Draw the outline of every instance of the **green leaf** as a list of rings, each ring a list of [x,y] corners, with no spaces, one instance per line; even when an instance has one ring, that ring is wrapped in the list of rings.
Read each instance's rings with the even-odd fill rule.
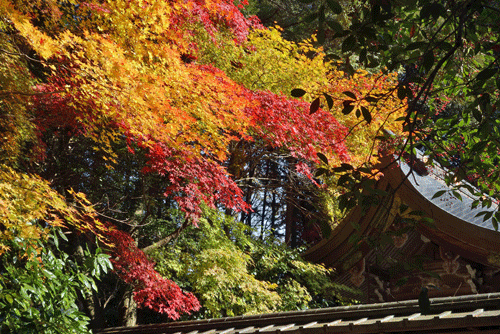
[[[343,41],[341,49],[343,53],[354,50],[356,43],[356,38],[352,35],[350,36],[349,36]]]
[[[422,20],[426,20],[431,14],[432,7],[430,3],[426,3],[422,8],[420,12],[420,19]]]
[[[6,294],[5,297],[6,301],[10,304],[13,304],[14,300],[12,296],[10,294]]]
[[[371,113],[369,111],[366,107],[362,106],[361,105],[361,110],[363,117],[367,123],[371,123],[372,119]]]
[[[492,224],[495,230],[498,231],[499,227],[498,221],[494,216],[492,219]]]
[[[377,32],[373,27],[367,26],[362,26],[360,29],[361,36],[362,36],[370,40],[374,40],[377,39]]]
[[[346,163],[341,163],[341,166],[339,166],[345,170],[352,170],[355,168],[351,165]]]
[[[324,44],[325,40],[325,31],[324,27],[325,17],[325,7],[324,5],[320,7],[319,14],[319,20],[318,25],[319,23],[317,35],[317,40],[319,44]]]
[[[379,21],[380,17],[381,9],[379,4],[375,3],[372,7],[371,13],[372,21],[375,22]]]
[[[361,63],[365,63],[367,60],[367,49],[365,48],[363,48],[360,53],[359,56],[359,62]]]
[[[342,109],[342,113],[345,115],[347,115],[353,111],[354,110],[354,106],[351,104],[355,102],[356,101],[349,100],[345,100],[343,103],[344,108]]]
[[[398,87],[397,94],[398,98],[401,100],[405,99],[406,97],[407,91],[405,87],[401,85]]]
[[[324,174],[328,173],[329,170],[325,168],[318,168],[315,173],[315,177],[318,177]]]
[[[342,8],[340,4],[336,1],[332,0],[327,0],[327,3],[330,8],[331,9],[333,13],[337,14],[341,14],[342,12]]]
[[[410,43],[406,48],[407,51],[416,50],[414,49],[419,49],[423,48],[429,44],[425,42],[412,42],[414,43]]]
[[[341,33],[343,32],[343,28],[341,24],[336,20],[331,19],[327,19],[329,20],[326,20],[327,25],[335,32],[337,33]]]
[[[444,15],[446,12],[445,8],[440,4],[438,3],[433,3],[431,4],[430,13],[434,20],[436,20],[441,16],[445,17],[444,16]]]
[[[343,174],[338,180],[337,184],[340,186],[342,186],[346,184],[347,183],[353,183],[353,181],[349,174]]]
[[[376,98],[378,97],[368,95],[368,96],[365,97],[365,99],[366,101],[371,103],[376,102],[380,101],[379,100],[379,98]]]
[[[332,97],[328,94],[325,93],[323,94],[327,102],[328,107],[330,110],[333,106],[334,101],[333,101]]]
[[[498,231],[499,224],[498,223],[500,220],[500,212],[496,211],[498,212],[495,212],[494,217],[492,217],[492,224],[496,231]]]
[[[478,74],[476,77],[477,80],[481,81],[485,81],[492,77],[493,76],[498,72],[498,68],[494,67],[496,68],[487,68],[478,73]]]
[[[482,114],[480,110],[478,108],[474,107],[473,109],[472,107],[472,113],[474,118],[479,122],[483,121],[482,120]]]
[[[489,142],[487,141],[482,141],[477,143],[472,147],[471,151],[475,153],[479,153],[483,151],[485,149]]]
[[[452,44],[451,44],[447,42],[440,42],[438,46],[439,46],[439,48],[445,51],[449,51],[454,48],[453,47]]]
[[[301,97],[306,94],[306,91],[302,89],[298,88],[291,90],[291,95],[294,97]]]
[[[356,95],[352,92],[348,91],[344,91],[343,94],[355,100],[357,99]]]
[[[493,212],[491,211],[487,211],[484,216],[483,219],[483,221],[485,221],[489,219],[493,216]]]
[[[320,160],[327,165],[329,164],[327,157],[323,154],[319,152],[317,152],[317,155]]]
[[[304,21],[308,23],[312,23],[317,17],[318,19],[319,13],[317,12],[315,12],[310,14],[304,18]]]
[[[448,191],[445,190],[442,190],[438,191],[433,195],[432,199],[434,199],[440,197]]]
[[[323,24],[320,24],[318,29],[317,36],[317,42],[320,44],[324,44],[326,39],[326,35],[325,30],[323,26]]]
[[[423,62],[423,67],[427,70],[425,71],[430,71],[434,64],[435,60],[434,54],[431,50],[424,55]]]
[[[310,111],[309,113],[310,115],[313,114],[319,110],[320,104],[320,98],[318,97],[311,103],[310,107]]]

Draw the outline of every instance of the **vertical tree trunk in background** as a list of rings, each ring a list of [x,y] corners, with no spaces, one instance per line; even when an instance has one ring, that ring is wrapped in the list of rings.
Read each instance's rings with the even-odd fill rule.
[[[105,327],[105,321],[103,311],[94,292],[84,295],[84,300],[85,306],[89,315],[91,319],[90,323],[90,327],[94,332]]]
[[[294,201],[291,189],[291,185],[288,185],[287,188],[285,201],[286,205],[285,220],[285,241],[287,245],[293,248],[296,247],[296,225],[294,215],[294,207],[293,203]]]
[[[266,164],[266,170],[265,177],[267,185],[264,189],[261,218],[260,229],[260,239],[263,240],[264,238],[264,233],[266,216],[267,204],[268,191],[270,184],[270,163],[269,160]]]
[[[128,284],[122,289],[123,293],[120,307],[121,307],[120,313],[121,317],[121,322],[123,326],[133,326],[137,325],[137,305],[133,297],[133,292],[134,288]],[[137,246],[137,233],[131,233],[130,235],[134,240]]]
[[[287,159],[288,167],[288,175],[285,186],[285,203],[286,207],[285,218],[285,242],[289,247],[294,248],[297,246],[297,234],[296,217],[294,217],[295,209],[296,196],[296,192],[294,188],[293,171],[295,170],[295,166],[297,162],[296,159],[290,157]]]
[[[272,195],[272,204],[271,223],[271,228],[276,228],[276,221],[277,209],[276,209],[278,204],[277,203],[277,198],[275,190]]]
[[[135,326],[137,323],[137,305],[133,298],[133,287],[127,287],[122,300],[122,326]]]

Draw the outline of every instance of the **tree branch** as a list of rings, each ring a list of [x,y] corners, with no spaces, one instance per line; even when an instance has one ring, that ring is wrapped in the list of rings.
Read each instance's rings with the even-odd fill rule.
[[[146,247],[142,248],[143,253],[147,253],[164,246],[171,242],[174,239],[178,238],[178,237],[183,230],[187,227],[189,223],[187,219],[186,219],[180,227],[178,228],[173,232],[164,238],[155,243],[152,244]]]

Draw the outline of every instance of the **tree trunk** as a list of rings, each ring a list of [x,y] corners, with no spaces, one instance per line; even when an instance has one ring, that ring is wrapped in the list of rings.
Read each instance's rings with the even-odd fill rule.
[[[292,194],[290,189],[288,189],[286,195],[285,204],[286,202],[285,223],[285,243],[289,246],[293,248],[296,246],[296,226],[294,214],[294,208]]]
[[[131,326],[135,326],[137,323],[137,305],[133,298],[133,287],[127,287],[122,299],[122,325],[127,327]]]

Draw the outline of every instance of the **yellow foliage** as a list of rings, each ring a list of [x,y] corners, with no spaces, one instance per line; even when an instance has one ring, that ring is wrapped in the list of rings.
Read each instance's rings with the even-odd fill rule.
[[[199,33],[197,42],[200,46],[199,59],[205,63],[212,63],[223,70],[234,80],[251,90],[267,90],[277,94],[283,93],[288,96],[293,88],[303,88],[310,93],[305,99],[309,99],[316,94],[325,90],[328,86],[327,72],[329,64],[325,60],[325,55],[322,50],[313,46],[314,40],[306,40],[299,44],[285,40],[281,35],[281,31],[279,27],[257,30],[250,33],[246,42],[242,45],[238,45],[230,38],[222,33],[214,44],[209,36]]]
[[[72,225],[82,232],[91,231],[104,242],[103,232],[107,228],[95,219],[95,213],[83,194],[71,193],[78,208],[67,203],[64,197],[51,188],[48,182],[37,176],[20,173],[5,165],[0,165],[0,226],[0,255],[6,250],[4,241],[19,238],[26,240],[36,240],[46,238],[51,227],[63,227]]]
[[[337,120],[351,131],[346,138],[346,145],[352,158],[351,163],[356,166],[369,162],[376,144],[375,137],[382,134],[381,129],[387,129],[397,134],[401,132],[402,123],[394,121],[403,114],[406,102],[398,99],[394,90],[397,84],[397,73],[386,75],[379,73],[371,74],[362,70],[357,71],[352,78],[337,69],[337,65],[325,60],[325,55],[321,48],[313,47],[314,39],[306,40],[299,44],[284,40],[281,35],[280,27],[253,31],[244,45],[237,45],[229,38],[223,35],[214,43],[206,36],[199,41],[200,49],[200,62],[215,63],[217,67],[222,68],[235,81],[252,90],[268,90],[274,93],[289,95],[293,88],[302,88],[308,93],[303,98],[309,102],[326,92],[334,99],[334,105],[331,111]],[[357,95],[356,109],[347,116],[342,113],[343,101],[349,98],[342,93],[350,90]],[[375,107],[361,99],[367,95],[375,96],[378,94],[385,95]],[[368,108],[372,117],[370,125],[364,120],[360,111],[361,106]],[[329,159],[336,165],[340,161],[333,156]],[[324,99],[322,99],[324,109],[329,109]]]
[[[239,314],[260,314],[275,311],[281,302],[280,296],[274,291],[278,285],[258,280],[247,271],[247,264],[250,260],[249,256],[245,254],[234,246],[220,249],[207,249],[202,251],[202,253],[197,255],[198,261],[189,276],[191,281],[196,282],[196,292],[199,294],[204,306],[212,317],[219,315],[221,309],[229,316],[233,316]]]
[[[3,227],[0,230],[0,255],[5,249],[2,245],[2,240],[13,239],[17,237],[28,240],[45,238],[47,234],[47,229],[43,228],[44,223],[40,224],[41,221],[45,221],[48,226],[63,226],[63,223],[59,217],[50,211],[54,212],[61,207],[64,201],[55,191],[51,190],[47,182],[35,176],[30,176],[18,173],[6,166],[0,165],[0,223]]]
[[[48,59],[53,56],[55,51],[58,49],[58,45],[56,41],[46,34],[35,28],[27,18],[18,18],[14,16],[10,18],[15,27],[23,37],[25,37],[28,43],[34,47],[36,52],[44,59]]]
[[[385,75],[380,72],[372,74],[360,69],[352,77],[346,76],[343,72],[333,68],[329,73],[330,86],[327,92],[333,99],[334,105],[331,111],[338,121],[349,129],[349,133],[345,140],[352,159],[350,163],[354,166],[359,166],[370,161],[376,153],[376,137],[382,135],[382,128],[398,134],[402,133],[402,121],[395,121],[404,114],[406,106],[406,100],[402,101],[398,98],[395,89],[397,82],[397,73]],[[347,116],[342,113],[344,100],[353,100],[343,93],[348,90],[356,95],[357,100],[352,105],[356,108]],[[383,96],[375,106],[363,99],[367,96],[379,96]],[[361,107],[367,108],[371,115],[372,119],[370,123],[366,122],[361,111]]]
[[[141,142],[146,146],[153,142],[162,142],[171,147],[188,151],[193,155],[208,154],[219,160],[225,159],[227,145],[230,141],[246,132],[248,121],[242,112],[249,102],[241,95],[242,88],[227,78],[223,72],[195,65],[184,64],[181,60],[181,54],[189,49],[188,31],[171,25],[175,17],[184,15],[192,9],[190,2],[144,1],[114,1],[78,3],[78,23],[65,24],[57,21],[69,13],[63,13],[58,9],[56,1],[30,3],[17,7],[3,0],[0,14],[9,19],[31,47],[46,61],[50,58],[64,61],[66,72],[54,72],[54,76],[66,79],[70,84],[65,87],[66,91],[62,96],[73,97],[74,105],[87,134],[99,144],[98,148],[112,155],[110,143],[125,134]],[[46,25],[36,28],[29,18],[39,14],[39,8],[46,8]],[[215,4],[207,3],[208,9],[216,10]],[[46,62],[46,68],[54,70],[54,66]],[[15,9],[21,7],[23,12]]]
[[[191,143],[189,149],[194,156],[202,151],[220,159],[224,159],[227,145],[234,138],[232,134],[243,134],[248,124],[242,111],[249,104],[240,93],[241,89],[221,72],[181,62],[179,46],[171,44],[170,34],[167,41],[155,38],[170,33],[168,24],[160,29],[154,22],[166,22],[176,5],[171,7],[164,2],[149,2],[148,9],[153,11],[157,17],[155,21],[150,18],[138,23],[140,5],[135,2],[119,10],[120,0],[108,5],[110,13],[105,17],[110,23],[106,30],[109,34],[84,32],[82,38],[66,31],[59,39],[61,54],[69,59],[74,66],[70,78],[75,84],[68,89],[68,94],[79,97],[79,106],[82,110],[91,108],[93,115],[81,120],[90,129],[104,129],[110,121],[119,126],[112,131],[122,131],[147,144],[149,139],[166,143],[171,147],[186,149],[185,143]],[[103,139],[98,139],[104,148],[109,147]],[[118,134],[108,134],[109,138]]]
[[[282,38],[280,30],[276,28],[262,30],[258,30],[249,35],[248,42],[243,48],[250,52],[241,51],[241,61],[243,66],[241,70],[235,70],[232,76],[237,81],[243,84],[248,88],[254,90],[268,90],[274,93],[283,93],[288,96],[293,88],[303,88],[313,96],[324,89],[328,82],[326,77],[328,64],[325,64],[324,54],[321,49],[314,48],[311,40],[307,40],[298,45]]]

